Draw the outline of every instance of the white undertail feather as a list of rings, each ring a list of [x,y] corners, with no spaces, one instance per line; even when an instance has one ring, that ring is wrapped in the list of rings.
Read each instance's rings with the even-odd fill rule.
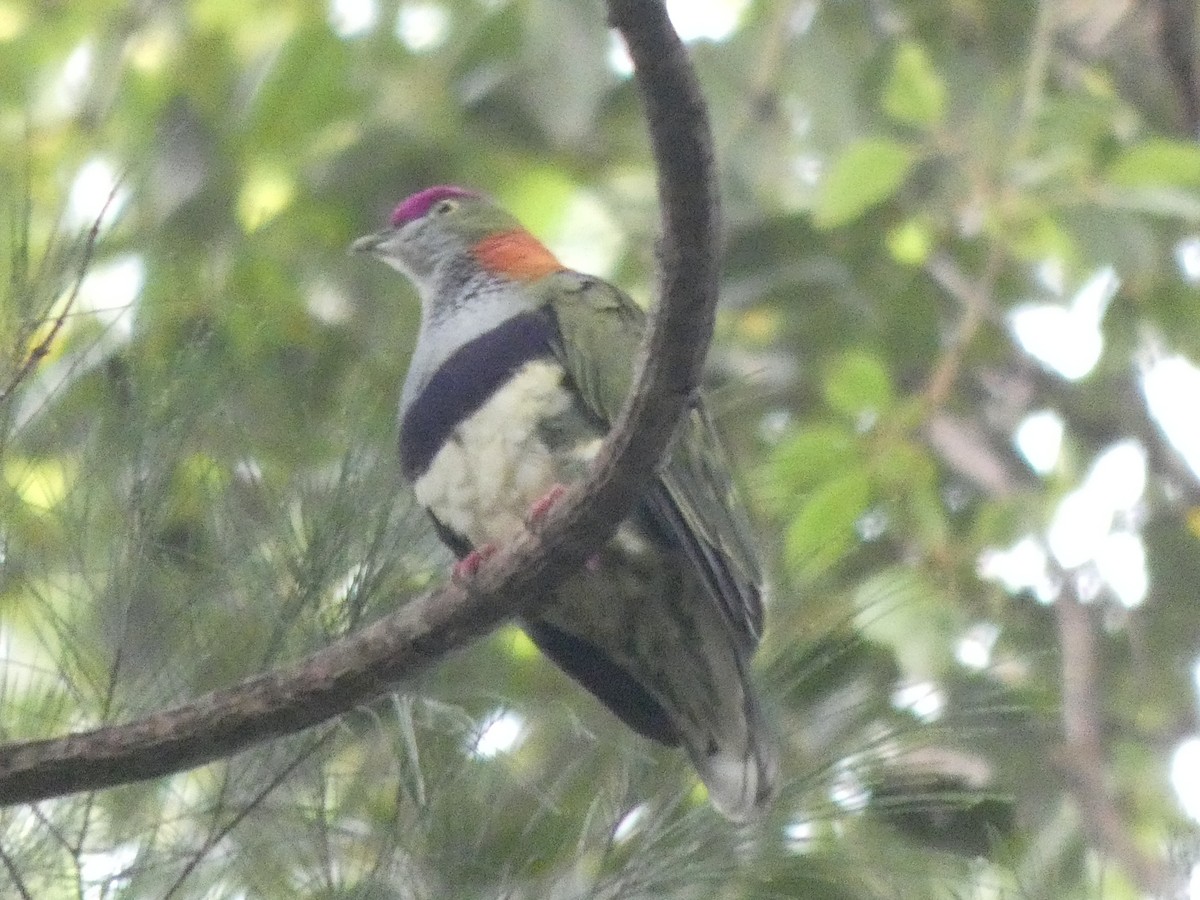
[[[779,761],[777,747],[753,698],[747,698],[745,732],[740,735],[740,740],[730,741],[709,755],[704,748],[688,747],[689,754],[715,808],[728,819],[741,823],[756,819],[765,813],[778,791]]]

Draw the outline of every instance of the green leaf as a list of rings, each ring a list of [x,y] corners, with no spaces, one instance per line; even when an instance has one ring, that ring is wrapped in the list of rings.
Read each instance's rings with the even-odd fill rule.
[[[909,124],[927,126],[940,122],[944,117],[947,91],[945,84],[921,45],[907,40],[898,46],[894,60],[892,72],[885,91],[883,105],[886,112],[899,121]]]
[[[1017,215],[996,224],[996,231],[1011,244],[1017,254],[1027,260],[1039,260],[1049,258],[1057,258],[1070,261],[1077,259],[1078,253],[1072,233],[1060,222],[1053,211],[1031,205],[1021,207]]]
[[[879,359],[863,350],[856,349],[847,352],[837,359],[826,376],[824,385],[826,402],[834,409],[856,420],[864,414],[878,415],[890,407],[895,399],[889,373]]]
[[[936,482],[937,472],[936,466],[927,450],[922,446],[906,440],[899,440],[889,443],[886,452],[879,454],[873,472],[882,490],[889,494],[901,495]]]
[[[917,218],[910,218],[889,231],[886,238],[886,246],[893,260],[903,265],[919,267],[926,263],[935,249],[935,235],[929,223]]]
[[[947,600],[945,592],[921,570],[903,566],[893,566],[862,582],[855,593],[855,604],[859,611],[859,625],[868,637],[892,647],[904,671],[911,677],[930,677],[940,674],[953,664],[951,647],[944,636],[957,633],[962,627],[961,617]]]
[[[772,462],[772,475],[785,489],[791,492],[807,490],[858,461],[857,441],[853,434],[845,425],[807,425],[802,431],[784,443],[776,450]]]
[[[852,144],[844,154],[836,160],[820,185],[814,210],[814,222],[820,228],[833,228],[854,220],[871,207],[893,196],[900,188],[917,157],[916,151],[910,146],[885,138],[867,138]]]
[[[1164,186],[1180,186],[1195,187],[1200,186],[1200,146],[1190,142],[1153,138],[1129,149],[1110,167],[1107,174],[1108,180],[1117,185],[1129,187]]]
[[[867,510],[871,497],[870,485],[867,473],[860,469],[854,469],[823,484],[804,501],[788,530],[785,547],[788,563],[804,576],[816,575],[832,566],[857,543],[856,523]]]

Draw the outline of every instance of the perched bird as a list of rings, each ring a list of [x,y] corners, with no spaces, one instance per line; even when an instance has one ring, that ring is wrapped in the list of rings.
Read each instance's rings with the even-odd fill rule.
[[[455,576],[468,578],[485,555],[547,509],[568,482],[581,479],[632,386],[634,357],[645,325],[642,312],[619,288],[567,268],[515,219],[483,195],[463,188],[439,185],[412,195],[395,207],[389,227],[353,242],[352,251],[371,254],[409,277],[423,306],[419,334],[400,400],[401,468],[445,543],[459,558]],[[751,818],[773,797],[778,766],[775,750],[749,678],[749,662],[762,630],[761,572],[750,526],[733,488],[728,465],[702,400],[690,406],[647,494],[611,540],[578,572],[559,585],[552,600],[520,624],[543,653],[590,691],[633,730],[653,740],[685,748],[718,810],[735,821]]]

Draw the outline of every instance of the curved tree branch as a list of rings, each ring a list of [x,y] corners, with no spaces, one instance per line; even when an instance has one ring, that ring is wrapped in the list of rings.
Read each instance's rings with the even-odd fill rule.
[[[1093,843],[1116,859],[1140,890],[1151,896],[1166,896],[1170,881],[1162,861],[1144,852],[1135,841],[1112,793],[1104,747],[1101,703],[1097,691],[1099,674],[1093,610],[1081,603],[1074,591],[1068,588],[1055,601],[1061,657],[1063,735],[1065,743],[1059,768],[1069,786],[1080,814],[1083,831]]]
[[[237,752],[259,742],[305,729],[370,701],[453,650],[484,636],[517,613],[532,611],[555,581],[583,562],[627,514],[663,453],[681,411],[696,386],[711,334],[717,294],[718,214],[710,131],[703,97],[683,46],[671,26],[662,0],[608,0],[609,20],[626,38],[644,104],[657,167],[663,220],[659,302],[641,354],[638,384],[609,436],[589,478],[556,504],[536,532],[525,532],[483,566],[469,587],[451,584],[411,602],[393,614],[316,653],[291,669],[269,672],[137,721],[58,738],[0,746],[0,804],[15,804],[169,774]]]

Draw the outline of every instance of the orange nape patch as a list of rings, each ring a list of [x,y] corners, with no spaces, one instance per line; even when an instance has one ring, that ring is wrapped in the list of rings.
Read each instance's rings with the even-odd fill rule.
[[[474,256],[485,269],[510,278],[527,280],[541,277],[565,268],[545,246],[523,228],[513,230],[492,235],[479,241],[473,249]]]

